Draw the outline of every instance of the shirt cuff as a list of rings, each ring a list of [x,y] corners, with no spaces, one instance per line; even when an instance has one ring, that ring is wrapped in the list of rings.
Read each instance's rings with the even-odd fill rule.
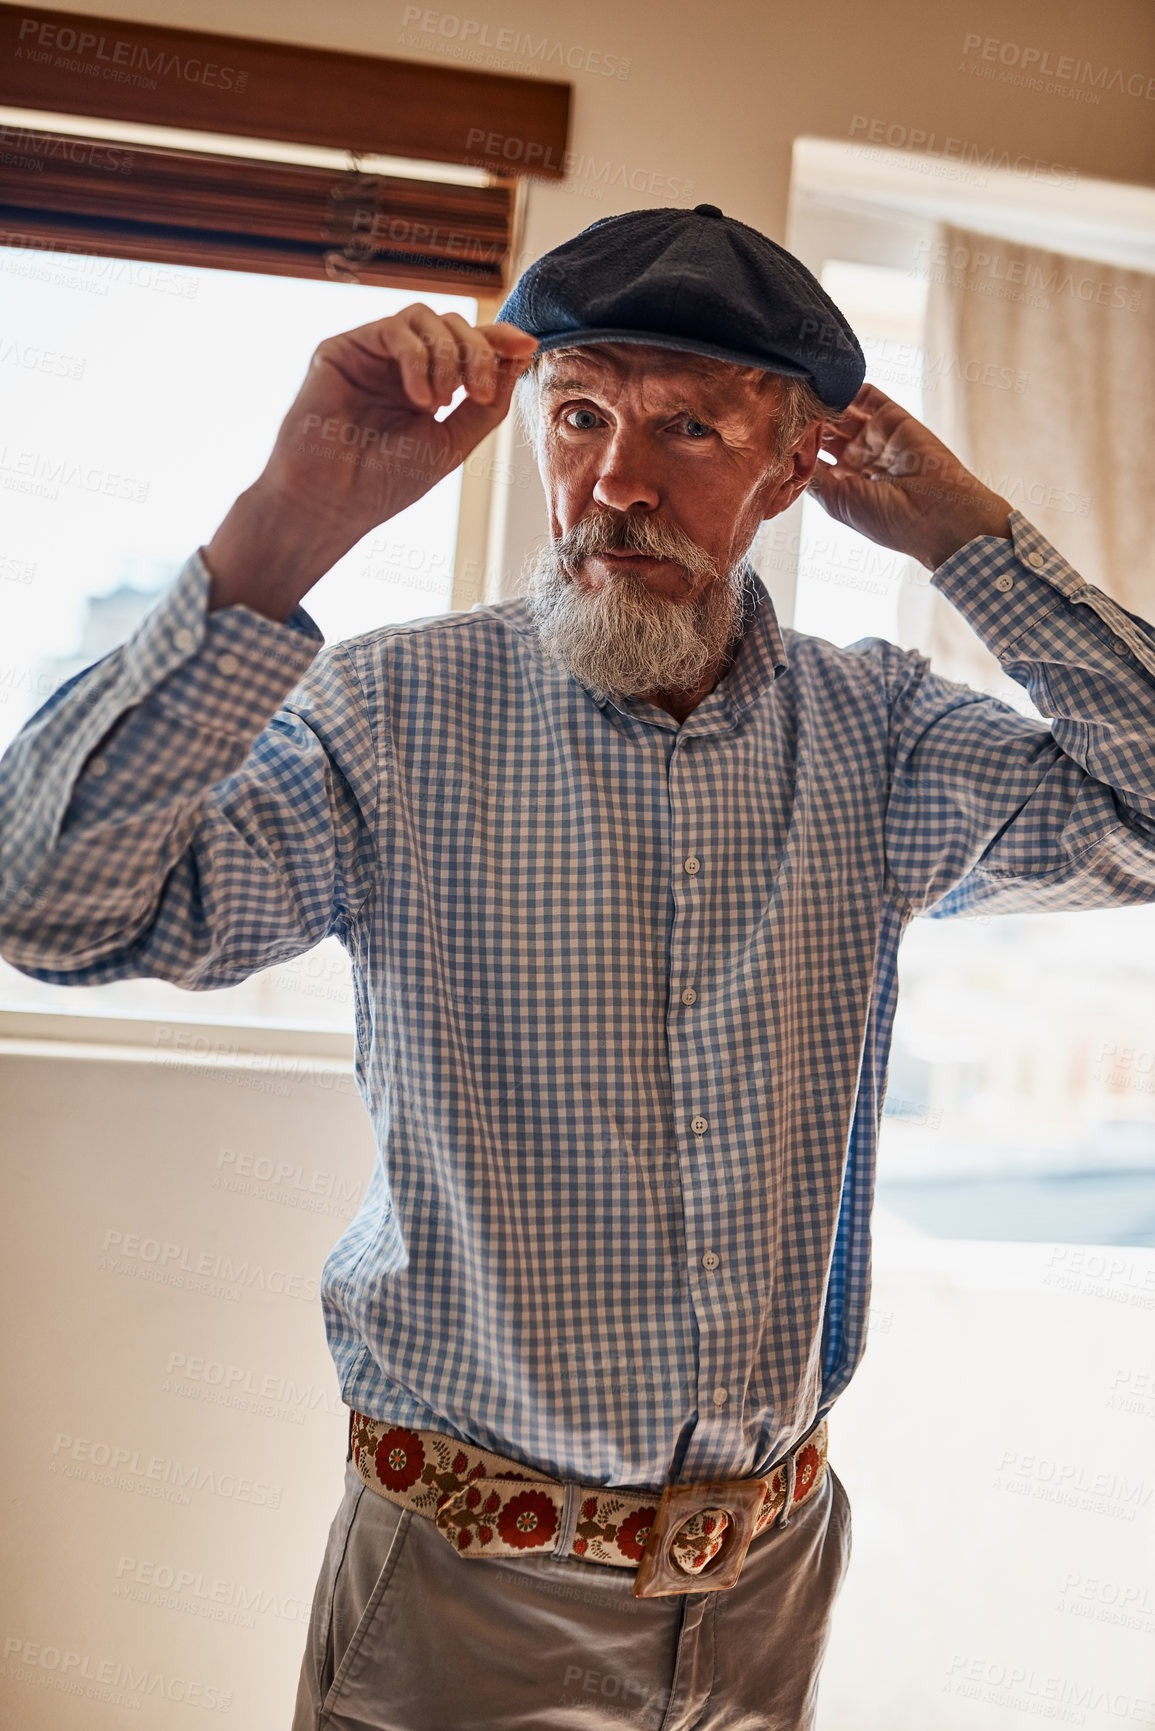
[[[299,605],[284,623],[273,621],[240,604],[209,613],[210,574],[199,551],[190,556],[170,588],[123,647],[116,697],[122,707],[152,696],[162,708],[197,726],[230,736],[250,738],[264,726],[312,663],[325,640],[312,617]]]
[[[1117,603],[1073,569],[1046,537],[1016,509],[1010,513],[1011,539],[983,535],[966,544],[933,572],[929,582],[955,606],[998,660],[1015,659],[1020,649],[1029,657],[1032,645],[1041,644],[1040,629],[1053,609],[1056,592],[1072,605],[1086,605],[1109,630],[1108,648],[1122,661],[1131,657],[1155,676],[1155,628]]]

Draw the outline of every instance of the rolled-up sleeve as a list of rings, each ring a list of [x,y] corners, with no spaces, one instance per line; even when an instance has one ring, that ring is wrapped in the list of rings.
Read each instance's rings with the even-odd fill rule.
[[[229,985],[345,931],[372,886],[372,829],[377,797],[377,758],[358,677],[342,647],[322,648],[322,635],[303,608],[282,625],[239,606],[208,613],[209,572],[197,553],[127,643],[70,680],[28,721],[0,761],[0,953],[13,967],[47,982],[83,985],[136,976],[158,977],[195,991]]]
[[[981,536],[935,571],[931,583],[950,600],[1050,724],[1023,716],[1005,702],[931,673],[926,657],[908,652],[890,702],[892,775],[886,822],[887,855],[891,870],[914,912],[941,918],[984,912],[1010,913],[1101,908],[1155,901],[1155,629],[1078,575],[1034,526],[1017,512],[1011,516],[1012,540]]]

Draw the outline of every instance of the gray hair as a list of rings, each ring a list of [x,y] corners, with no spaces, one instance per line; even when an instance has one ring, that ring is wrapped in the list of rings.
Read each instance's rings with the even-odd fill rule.
[[[809,380],[803,377],[771,373],[763,369],[734,366],[729,369],[743,382],[753,382],[766,397],[774,390],[772,429],[774,436],[773,456],[778,460],[784,459],[815,422],[827,420],[837,413],[819,398]],[[514,385],[512,404],[518,427],[536,452],[543,433],[540,404],[539,365],[543,355],[539,351]]]

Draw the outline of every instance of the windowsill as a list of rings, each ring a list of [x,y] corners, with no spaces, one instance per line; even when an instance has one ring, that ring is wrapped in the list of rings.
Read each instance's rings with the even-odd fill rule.
[[[338,1030],[317,1030],[274,1024],[244,1024],[85,1012],[71,1013],[0,1007],[0,1055],[145,1062],[181,1067],[228,1069],[264,1067],[269,1057],[291,1058],[295,1068],[353,1073],[354,1035]]]

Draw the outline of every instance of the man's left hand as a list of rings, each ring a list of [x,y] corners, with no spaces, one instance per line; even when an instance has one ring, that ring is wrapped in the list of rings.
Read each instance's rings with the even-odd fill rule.
[[[820,460],[808,488],[832,517],[882,545],[910,556],[932,571],[976,536],[1010,537],[1009,502],[984,485],[927,428],[876,387],[865,384],[845,413],[829,421],[821,448],[836,459],[833,464]]]

